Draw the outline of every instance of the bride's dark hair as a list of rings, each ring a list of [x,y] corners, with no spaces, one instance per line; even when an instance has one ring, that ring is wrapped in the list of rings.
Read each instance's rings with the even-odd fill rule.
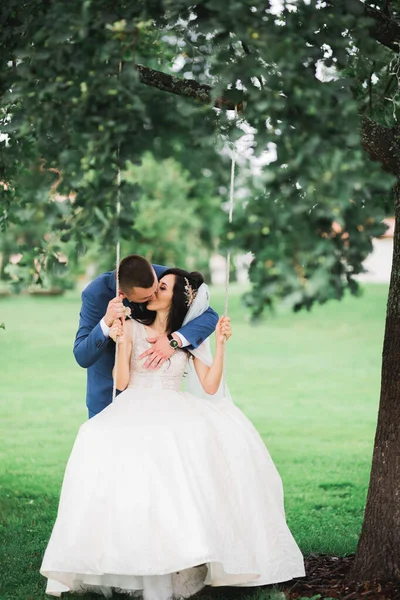
[[[194,291],[197,290],[204,281],[203,275],[198,272],[191,272],[178,268],[171,268],[162,273],[160,280],[167,275],[171,274],[176,276],[170,308],[168,315],[166,329],[168,334],[179,330],[189,309],[187,302],[187,298],[185,294],[186,278]]]
[[[163,272],[159,279],[160,280],[167,275],[175,275],[175,281],[170,309],[167,317],[166,332],[169,334],[179,330],[189,309],[187,302],[187,298],[185,294],[186,278],[194,291],[198,289],[204,281],[203,275],[198,272],[189,272],[183,269],[177,268],[170,268]],[[141,320],[145,325],[150,325],[154,322],[156,313],[148,310],[149,316],[145,320]]]

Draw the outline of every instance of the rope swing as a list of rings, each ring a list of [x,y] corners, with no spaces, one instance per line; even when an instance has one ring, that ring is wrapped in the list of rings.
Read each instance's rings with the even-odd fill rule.
[[[229,201],[228,222],[230,226],[233,221],[234,200],[235,186],[236,149],[235,145],[234,143],[231,158],[231,171],[230,180]],[[231,250],[228,248],[226,259],[225,286],[224,315],[228,317],[229,291],[231,262]],[[223,388],[225,397],[227,395],[226,372],[226,343],[224,346],[223,371]],[[235,106],[235,118],[237,115],[237,110]]]
[[[119,219],[121,211],[121,199],[120,195],[121,179],[121,174],[119,157],[120,153],[120,144],[118,144],[117,155],[117,165],[118,163],[117,172],[117,202],[116,206],[117,224],[117,232],[116,255],[116,295],[118,298],[120,290],[119,275],[120,251],[120,242]],[[114,402],[116,397],[116,378],[118,359],[119,348],[118,337],[115,346],[115,374],[113,380],[113,385],[112,402]]]
[[[236,156],[235,147],[232,152],[231,161],[230,191],[229,196],[229,212],[228,221],[231,225],[233,221],[234,199],[235,183],[235,178]],[[231,256],[231,252],[229,248],[227,252],[226,262],[225,289],[224,315],[228,317],[229,288],[230,276]]]
[[[116,259],[116,297],[119,296],[120,289],[119,274],[120,252],[121,245],[120,240],[120,229],[119,222],[121,210],[121,179],[120,156],[120,142],[118,142],[117,149],[117,200],[116,205],[117,227]],[[112,402],[114,402],[116,397],[116,375],[117,371],[119,347],[118,338],[115,347],[115,361],[114,366],[115,372],[113,382]],[[122,70],[122,61],[120,61],[118,68],[118,78],[119,80]]]
[[[120,289],[119,276],[120,250],[121,245],[120,242],[119,219],[121,211],[121,180],[120,157],[120,143],[118,143],[117,152],[117,200],[116,205],[117,227],[116,260],[116,295],[118,298]],[[235,182],[236,152],[236,147],[234,143],[231,158],[231,168],[230,179],[229,200],[228,223],[232,225],[233,219],[234,204]],[[224,315],[228,316],[229,293],[231,258],[231,252],[229,248],[226,257],[225,286],[224,311]],[[115,375],[113,379],[113,385],[112,400],[114,403],[116,396],[116,375],[118,362],[119,346],[118,337],[115,346]],[[226,346],[224,346],[223,373],[223,387],[225,394],[227,389],[226,384]],[[118,77],[120,76],[122,68],[122,64],[120,61]],[[235,120],[238,114],[237,108],[235,105]]]

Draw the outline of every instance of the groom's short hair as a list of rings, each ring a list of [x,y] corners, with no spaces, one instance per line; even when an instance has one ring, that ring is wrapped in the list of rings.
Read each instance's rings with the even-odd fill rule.
[[[140,255],[133,254],[122,259],[119,265],[119,284],[122,291],[127,291],[135,287],[146,288],[150,288],[154,285],[155,277],[155,272],[150,262],[144,257]]]

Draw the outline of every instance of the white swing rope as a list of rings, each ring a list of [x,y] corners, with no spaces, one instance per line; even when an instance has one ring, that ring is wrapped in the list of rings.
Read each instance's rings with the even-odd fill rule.
[[[235,182],[236,152],[235,143],[232,150],[231,163],[230,188],[229,193],[229,212],[228,221],[231,225],[233,221]],[[226,259],[225,286],[224,316],[228,316],[229,292],[231,261],[231,250],[228,248]],[[224,395],[227,396],[226,373],[226,341],[224,346],[223,367],[223,385]],[[235,116],[237,116],[237,110],[235,106]]]
[[[116,282],[116,297],[118,297],[120,289],[119,280],[120,247],[119,216],[120,218],[121,206],[120,188],[121,184],[121,173],[119,160],[120,150],[120,145],[118,142],[117,155],[118,166],[117,169],[117,203],[116,207],[117,221],[117,232],[116,255],[116,268],[115,272]],[[117,338],[115,346],[115,355],[114,370],[113,387],[112,400],[114,403],[116,396],[116,392],[117,370],[118,365],[119,343],[119,339]]]
[[[121,180],[120,157],[120,142],[118,142],[117,149],[117,201],[116,205],[117,225],[116,261],[115,278],[116,276],[116,297],[118,297],[120,289],[119,278],[120,248],[120,230],[119,221],[121,210]],[[116,397],[116,386],[118,362],[119,344],[118,337],[115,344],[115,351],[114,372],[113,383],[112,402],[114,402]],[[118,70],[118,78],[120,77],[122,69],[122,63],[120,60]]]
[[[232,224],[233,220],[234,201],[235,181],[235,171],[236,163],[235,148],[232,153],[231,164],[230,188],[229,201],[229,216],[228,220],[229,224]],[[228,316],[229,289],[230,274],[231,258],[231,253],[230,248],[227,252],[226,263],[225,286],[224,316]]]
[[[116,279],[116,296],[118,297],[120,288],[119,283],[120,244],[119,224],[119,220],[121,209],[121,201],[120,190],[121,182],[120,157],[120,145],[118,142],[117,155],[117,201],[116,208],[118,233],[117,233],[116,256],[116,269],[115,273]],[[235,143],[232,150],[231,163],[230,185],[229,200],[228,223],[232,224],[233,220],[235,181],[236,153]],[[229,290],[231,261],[231,252],[228,248],[226,260],[225,286],[224,315],[228,317]],[[115,346],[115,356],[113,386],[112,400],[114,403],[116,396],[116,386],[119,344],[117,339]],[[224,392],[226,395],[226,345],[224,345],[223,370],[223,386]],[[119,62],[119,75],[120,75],[123,63]],[[235,105],[235,117],[237,117],[237,108]]]

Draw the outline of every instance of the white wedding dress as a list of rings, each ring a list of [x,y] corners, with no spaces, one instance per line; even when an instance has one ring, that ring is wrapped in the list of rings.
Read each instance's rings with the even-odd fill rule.
[[[303,557],[286,524],[281,479],[257,431],[240,410],[231,401],[202,399],[180,390],[189,354],[179,350],[157,371],[146,371],[138,357],[149,347],[145,326],[131,320],[133,344],[129,387],[102,412],[81,426],[66,469],[57,518],[40,570],[48,580],[46,592],[56,597],[67,591],[95,590],[110,598],[114,589],[141,595],[147,600],[165,600],[172,597],[189,597],[204,586],[255,586],[280,582],[304,575]]]

